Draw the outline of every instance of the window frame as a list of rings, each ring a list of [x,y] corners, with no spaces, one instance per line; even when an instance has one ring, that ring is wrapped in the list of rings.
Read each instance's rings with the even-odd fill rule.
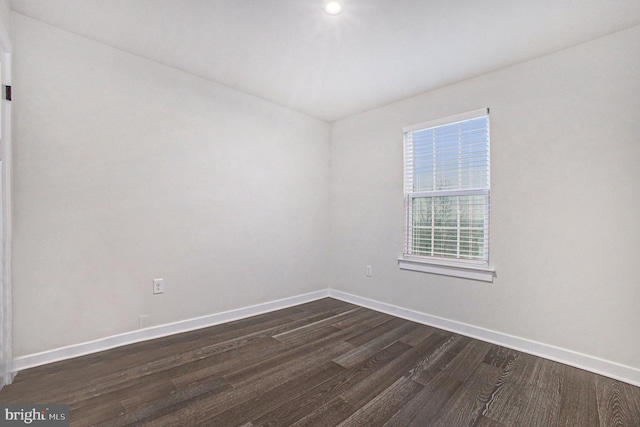
[[[486,187],[466,189],[457,188],[428,191],[413,191],[414,171],[407,173],[407,167],[413,168],[414,157],[412,144],[410,148],[411,152],[407,155],[408,149],[407,134],[422,130],[435,128],[487,116],[487,133],[490,127],[489,108],[485,108],[438,119],[409,126],[403,127],[404,163],[403,171],[404,183],[405,219],[404,247],[402,254],[398,259],[398,264],[401,269],[493,282],[495,271],[489,264],[489,254],[490,186],[490,135],[487,140],[488,169]],[[409,248],[412,244],[412,238],[414,224],[411,220],[413,199],[428,197],[433,198],[451,196],[477,196],[479,195],[486,197],[483,231],[483,259],[477,260],[435,256],[431,255],[419,255],[411,254]],[[460,242],[458,233],[457,243],[458,247]]]

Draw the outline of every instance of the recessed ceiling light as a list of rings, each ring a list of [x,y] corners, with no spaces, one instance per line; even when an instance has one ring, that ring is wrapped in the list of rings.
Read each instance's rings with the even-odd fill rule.
[[[329,0],[324,2],[324,6],[323,7],[325,12],[331,15],[336,15],[342,12],[343,8],[343,5],[341,1],[333,0]]]

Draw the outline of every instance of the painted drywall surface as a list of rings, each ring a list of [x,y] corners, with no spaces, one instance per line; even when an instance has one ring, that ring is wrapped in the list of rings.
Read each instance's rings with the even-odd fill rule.
[[[4,28],[7,33],[10,33],[11,13],[10,5],[8,0],[0,0],[0,22]]]
[[[638,368],[640,364],[640,341],[636,339],[640,325],[640,285],[640,228],[637,221],[640,216],[640,27],[636,27],[581,45],[334,123],[332,140],[331,201],[333,248],[332,288],[433,315],[556,346]],[[396,260],[403,247],[402,146],[401,127],[484,107],[491,108],[492,195],[491,200],[491,263],[498,275],[492,284],[398,269]],[[373,265],[373,277],[365,277],[365,265]]]
[[[207,315],[327,288],[325,271],[328,254],[329,124],[34,21],[13,13],[15,105],[14,278],[14,353],[16,357],[138,329],[138,315],[149,314],[149,326]],[[153,278],[164,278],[165,294],[152,296]]]

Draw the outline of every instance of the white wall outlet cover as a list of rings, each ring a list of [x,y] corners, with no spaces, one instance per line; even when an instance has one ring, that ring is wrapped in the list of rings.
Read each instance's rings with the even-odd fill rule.
[[[164,292],[164,286],[163,279],[161,278],[159,279],[154,279],[153,282],[153,294],[160,294]]]

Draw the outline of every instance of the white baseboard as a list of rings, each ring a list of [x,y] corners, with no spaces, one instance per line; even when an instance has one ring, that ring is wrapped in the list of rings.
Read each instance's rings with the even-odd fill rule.
[[[455,321],[450,320],[331,289],[318,291],[306,294],[224,312],[129,332],[100,339],[16,358],[13,362],[13,372],[18,372],[25,369],[106,350],[117,347],[220,324],[289,307],[327,297],[333,298],[416,322],[513,349],[582,369],[640,387],[640,370],[635,368],[561,348]]]
[[[301,304],[323,298],[328,297],[328,289],[274,301],[200,317],[152,327],[124,333],[103,338],[88,342],[72,345],[16,358],[13,362],[13,372],[18,372],[22,370],[42,365],[102,351],[117,347],[185,332],[229,322]]]
[[[640,387],[640,370],[635,368],[565,349],[494,331],[471,325],[434,316],[385,303],[330,289],[328,293],[330,297],[385,313],[390,315],[452,332],[502,346],[585,370]]]

